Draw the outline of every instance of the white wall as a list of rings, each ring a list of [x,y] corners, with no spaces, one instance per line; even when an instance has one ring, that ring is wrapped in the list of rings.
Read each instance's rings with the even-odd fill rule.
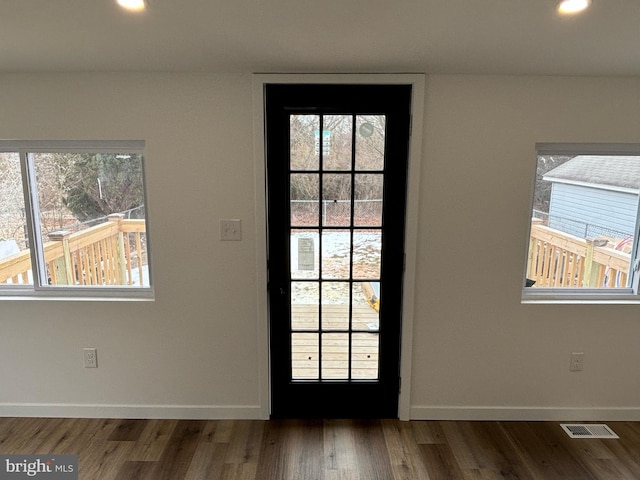
[[[421,183],[420,263],[417,269],[412,390],[412,417],[419,418],[538,418],[583,419],[640,418],[640,305],[520,305],[531,189],[535,167],[535,142],[638,142],[640,138],[640,79],[435,76],[428,80],[425,117],[424,159]],[[574,350],[586,353],[583,372],[569,372],[569,356]]]
[[[260,406],[255,266],[255,219],[253,171],[251,76],[165,75],[111,75],[0,76],[0,136],[5,138],[104,139],[142,139],[146,141],[146,169],[156,301],[145,303],[115,303],[0,301],[0,414],[40,414],[43,403],[51,414],[91,414],[145,416],[260,416]],[[242,242],[219,242],[218,222],[222,218],[241,218],[244,229]],[[98,347],[98,370],[82,368],[81,347]],[[114,408],[82,408],[100,404]]]
[[[86,75],[0,75],[0,138],[89,139],[144,139],[147,145],[147,183],[156,290],[156,302],[104,302],[0,301],[0,415],[87,415],[257,418],[265,415],[263,335],[257,298],[259,271],[256,261],[256,204],[252,121],[251,75],[130,74]],[[640,306],[520,305],[535,142],[640,142],[640,79],[446,76],[429,76],[427,81],[421,187],[411,392],[412,418],[640,418]],[[239,217],[243,222],[242,242],[219,242],[218,220]],[[98,347],[99,369],[82,369],[81,348]],[[581,373],[568,372],[570,352],[585,351],[585,368]]]

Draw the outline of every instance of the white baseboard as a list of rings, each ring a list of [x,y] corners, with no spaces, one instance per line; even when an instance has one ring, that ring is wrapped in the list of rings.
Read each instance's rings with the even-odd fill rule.
[[[581,407],[577,408],[559,407],[496,407],[472,406],[462,407],[440,406],[412,406],[410,413],[410,420],[458,420],[481,421],[640,421],[640,408],[613,408],[597,407],[589,408]]]
[[[0,417],[35,417],[92,418],[155,419],[249,419],[268,419],[268,414],[259,405],[236,406],[142,405],[90,405],[68,404],[0,404]],[[516,407],[500,407],[470,406],[462,407],[440,406],[412,406],[410,410],[409,420],[457,420],[480,421],[640,421],[640,408],[618,408]]]
[[[240,406],[207,406],[175,405],[89,405],[67,404],[0,404],[0,417],[51,417],[74,418],[109,418],[138,419],[262,419],[268,418],[261,407],[256,405]]]

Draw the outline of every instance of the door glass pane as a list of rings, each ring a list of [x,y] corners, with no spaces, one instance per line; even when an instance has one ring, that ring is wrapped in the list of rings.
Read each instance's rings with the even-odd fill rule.
[[[379,333],[354,333],[352,336],[352,354],[351,358],[352,364],[352,379],[358,379],[376,380],[379,376],[378,367],[379,337]]]
[[[380,263],[382,243],[382,231],[378,229],[372,229],[365,231],[355,231],[353,235],[353,277],[360,279],[380,279]]]
[[[349,317],[350,311],[349,307],[350,301],[350,284],[347,282],[322,282],[322,328],[325,330],[345,330],[349,328]]]
[[[384,166],[385,139],[386,137],[386,116],[382,115],[358,115],[356,121],[356,151],[355,170],[383,170]]]
[[[349,379],[349,333],[327,333],[322,335],[322,379]]]
[[[290,170],[319,170],[319,155],[316,143],[316,136],[320,126],[320,117],[317,115],[290,115]]]
[[[292,333],[292,379],[302,380],[303,379],[319,379],[319,368],[320,361],[319,354],[319,335],[316,333]]]
[[[351,175],[347,174],[323,174],[323,224],[326,226],[349,226],[351,223],[351,195],[352,191],[351,184]]]
[[[353,329],[363,331],[377,331],[379,327],[380,290],[379,286],[380,282],[353,282],[352,304],[353,320]]]
[[[290,208],[291,216],[290,220],[292,226],[317,226],[319,223],[319,208],[320,204],[319,187],[319,176],[316,174],[290,174]]]
[[[19,154],[12,152],[8,153],[0,153],[0,283],[9,284],[33,284],[30,253],[28,249],[27,227],[23,188]]]
[[[354,225],[359,226],[382,226],[383,174],[355,174],[354,179]]]
[[[290,120],[291,150],[290,172],[291,278],[292,371],[294,380],[351,380],[378,380],[378,367],[380,288],[380,271],[385,125],[385,117],[373,115],[292,115]]]
[[[323,118],[323,137],[324,141],[323,160],[322,170],[350,170],[352,161],[352,131],[353,117],[350,115],[325,115]]]
[[[318,306],[319,300],[319,283],[313,281],[307,282],[291,282],[291,321],[293,330],[317,330],[319,326],[319,310]]]
[[[324,230],[322,233],[322,279],[349,279],[350,275],[351,259],[351,234],[349,230]]]
[[[292,229],[290,237],[290,245],[291,279],[315,279],[319,278],[319,249],[318,230],[314,229]],[[317,302],[319,297],[315,297]]]
[[[149,286],[149,280],[146,245],[145,203],[141,155],[130,153],[38,153],[32,155],[35,169],[40,215],[39,219],[43,243],[45,248],[45,261],[49,285],[104,286]]]

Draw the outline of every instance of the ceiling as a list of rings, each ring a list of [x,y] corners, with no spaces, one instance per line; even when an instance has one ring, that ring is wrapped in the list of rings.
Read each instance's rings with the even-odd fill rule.
[[[564,18],[555,13],[553,0],[149,0],[150,6],[145,13],[132,14],[119,9],[113,0],[1,0],[0,5],[0,72],[155,71],[228,72],[406,72],[484,74],[596,75],[640,76],[640,0],[594,0],[590,10],[578,16]]]

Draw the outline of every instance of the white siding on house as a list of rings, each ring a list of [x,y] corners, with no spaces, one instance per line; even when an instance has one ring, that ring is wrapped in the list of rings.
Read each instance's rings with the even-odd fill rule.
[[[638,195],[629,193],[554,182],[552,189],[549,216],[549,226],[582,238],[595,237],[599,235],[612,236],[623,236],[632,235],[635,228],[638,205]]]

